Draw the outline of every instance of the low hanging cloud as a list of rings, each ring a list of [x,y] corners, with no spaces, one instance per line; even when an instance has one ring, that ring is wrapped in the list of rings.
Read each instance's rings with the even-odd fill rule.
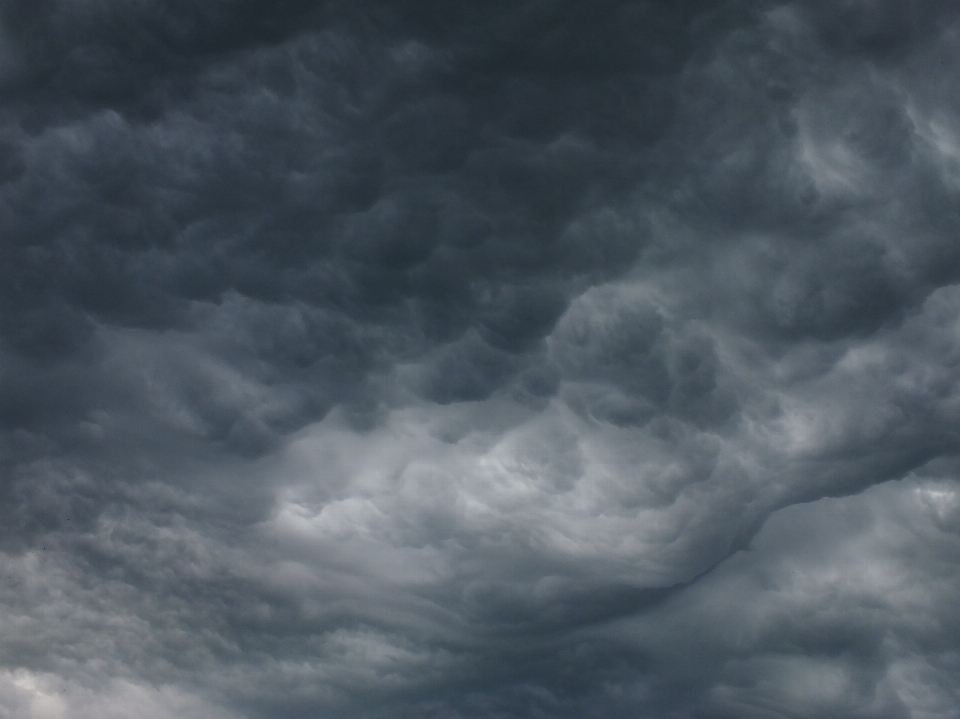
[[[865,719],[947,719],[960,716],[957,603],[960,308],[960,120],[956,10],[947,2],[481,2],[149,2],[53,0],[0,6],[0,719],[378,717],[861,717]]]

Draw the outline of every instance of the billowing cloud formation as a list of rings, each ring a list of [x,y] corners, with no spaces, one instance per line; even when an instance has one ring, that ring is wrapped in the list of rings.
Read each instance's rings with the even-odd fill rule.
[[[960,451],[960,118],[960,18],[948,2],[365,2],[10,2],[0,7],[0,617],[0,717],[42,719],[125,716],[248,719],[295,717],[837,717],[937,719],[960,716],[957,456]]]

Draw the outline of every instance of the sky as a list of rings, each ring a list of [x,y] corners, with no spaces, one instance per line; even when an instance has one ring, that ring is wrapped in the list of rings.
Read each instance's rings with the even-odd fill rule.
[[[960,6],[948,0],[645,0],[3,0],[0,4],[0,719],[960,719]]]

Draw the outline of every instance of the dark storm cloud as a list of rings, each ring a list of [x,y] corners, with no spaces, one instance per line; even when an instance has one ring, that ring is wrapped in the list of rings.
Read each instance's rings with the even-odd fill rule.
[[[307,380],[306,405],[265,421],[289,430],[344,400],[369,405],[360,386],[367,373],[478,330],[482,347],[468,355],[482,363],[460,379],[428,381],[421,391],[440,401],[482,398],[519,369],[559,316],[572,293],[629,265],[643,244],[643,226],[612,232],[600,222],[563,233],[571,220],[619,200],[638,174],[638,152],[667,125],[671,96],[660,77],[680,62],[647,56],[688,52],[686,10],[602,8],[590,16],[600,34],[629,20],[649,36],[677,35],[666,52],[633,43],[614,61],[571,27],[580,20],[576,7],[489,9],[477,18],[452,16],[433,28],[402,7],[352,31],[350,15],[285,7],[270,13],[281,37],[241,2],[204,9],[147,5],[59,3],[45,10],[11,5],[6,11],[5,29],[11,40],[8,182],[5,186],[4,334],[9,351],[32,359],[69,358],[97,341],[96,325],[200,332],[204,318],[227,309],[231,292],[265,305],[261,313],[323,313],[337,331],[305,326],[302,339],[261,326],[251,347],[229,338],[220,350],[229,362],[262,363],[271,384]],[[106,64],[118,76],[129,66],[138,81],[118,86],[115,98],[57,73],[78,71],[73,53],[117,55]],[[129,107],[173,75],[189,80],[189,89],[163,96],[163,111],[144,119]],[[210,436],[221,438],[239,418],[241,408],[225,408],[205,423]],[[553,45],[529,49],[522,29],[548,22]],[[626,102],[598,127],[597,103]],[[338,29],[295,34],[295,21]],[[583,57],[572,74],[564,64],[572,47]],[[542,135],[530,135],[522,125],[543,129],[548,119],[557,126]],[[542,109],[544,117],[521,119],[514,114]],[[543,93],[554,108],[529,97],[528,90]]]
[[[0,717],[384,717],[954,717],[957,711],[956,516],[958,272],[956,195],[960,188],[956,15],[950,3],[382,2],[50,2],[0,7],[0,502]]]

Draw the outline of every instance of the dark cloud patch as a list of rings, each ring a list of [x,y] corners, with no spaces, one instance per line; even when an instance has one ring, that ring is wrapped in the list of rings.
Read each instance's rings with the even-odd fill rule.
[[[807,3],[805,8],[812,18],[813,24],[827,47],[839,54],[856,53],[881,62],[887,62],[899,59],[938,32],[943,26],[944,21],[952,18],[955,11],[948,2],[930,2],[907,6],[894,2],[853,2],[827,3],[821,2]]]
[[[53,118],[64,119],[94,109],[111,107],[129,112],[135,117],[152,118],[163,112],[165,103],[190,91],[193,74],[213,59],[250,48],[273,44],[296,33],[318,10],[315,4],[293,0],[267,6],[260,2],[230,1],[202,5],[180,2],[127,3],[123,2],[81,3],[51,0],[40,3],[9,2],[4,5],[3,26],[8,45],[2,82],[6,99],[19,108],[22,119],[31,127],[41,128]]]
[[[643,244],[640,234],[594,230],[588,246],[563,229],[580,215],[609,201],[629,185],[628,165],[589,141],[563,136],[540,142],[504,139],[491,120],[470,111],[477,99],[437,85],[443,55],[422,45],[368,46],[329,33],[306,36],[235,61],[217,60],[196,69],[197,93],[172,103],[164,115],[146,124],[95,106],[80,120],[21,137],[25,172],[5,189],[11,236],[6,284],[11,346],[42,352],[45,326],[60,327],[69,317],[76,328],[55,330],[64,352],[81,339],[89,322],[148,328],[189,328],[196,302],[219,302],[230,291],[273,304],[304,302],[337,309],[346,324],[389,322],[405,344],[420,335],[423,352],[435,342],[454,339],[479,322],[489,343],[512,351],[534,347],[547,332],[578,285],[620,272]],[[370,356],[357,361],[360,367],[374,363]]]

